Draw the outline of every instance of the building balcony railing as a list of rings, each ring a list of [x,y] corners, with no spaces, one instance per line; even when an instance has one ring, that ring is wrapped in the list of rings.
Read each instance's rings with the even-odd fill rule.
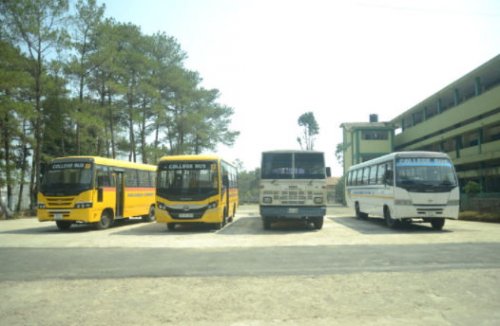
[[[478,145],[461,149],[460,149],[457,157],[457,151],[452,151],[447,153],[453,161],[455,165],[466,164],[483,161],[492,159],[496,159],[500,158],[500,140],[496,140]]]

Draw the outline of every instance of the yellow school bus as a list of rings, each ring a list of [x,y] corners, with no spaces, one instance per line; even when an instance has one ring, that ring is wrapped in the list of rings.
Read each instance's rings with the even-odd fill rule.
[[[154,184],[155,180],[156,166],[91,156],[72,156],[54,159],[46,167],[38,195],[37,208],[37,216],[39,221],[55,221],[57,226],[61,230],[69,229],[73,223],[92,223],[96,229],[105,229],[112,225],[113,220],[141,216],[144,221],[154,221],[155,217],[155,189]]]
[[[217,156],[213,155],[180,155],[176,156],[165,156],[160,159],[157,172],[156,199],[156,222],[166,224],[169,230],[174,230],[176,225],[186,223],[205,223],[212,224],[216,229],[220,229],[228,222],[232,222],[234,218],[238,204],[237,172],[235,167]]]

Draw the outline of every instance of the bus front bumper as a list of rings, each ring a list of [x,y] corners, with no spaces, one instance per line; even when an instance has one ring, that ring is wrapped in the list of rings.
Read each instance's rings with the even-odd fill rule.
[[[87,223],[98,222],[100,218],[99,212],[89,209],[37,209],[37,215],[39,222],[50,221],[65,221],[82,222]]]
[[[300,219],[306,217],[318,217],[326,215],[326,206],[266,206],[260,205],[260,215],[263,217],[286,218],[289,219]]]

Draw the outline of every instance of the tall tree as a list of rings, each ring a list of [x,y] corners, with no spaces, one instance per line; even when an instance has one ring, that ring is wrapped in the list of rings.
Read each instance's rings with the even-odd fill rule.
[[[314,116],[313,112],[306,112],[301,115],[298,120],[298,125],[303,128],[302,135],[296,138],[302,149],[309,150],[314,150],[314,143],[315,137],[319,132],[319,126]]]
[[[50,51],[60,46],[63,42],[66,34],[62,28],[66,17],[65,15],[68,10],[68,4],[67,0],[22,0],[16,1],[2,0],[0,3],[0,10],[4,16],[4,23],[8,25],[7,32],[9,37],[17,44],[21,45],[21,48],[25,49],[31,62],[29,69],[33,82],[34,110],[36,115],[32,122],[35,139],[35,144],[33,164],[33,170],[31,175],[30,190],[31,200],[30,207],[34,208],[39,184],[41,157],[41,147],[43,140],[43,110],[42,101],[44,86],[42,77],[44,73],[46,57]]]
[[[78,97],[76,117],[76,154],[81,154],[82,150],[81,141],[82,124],[85,128],[85,122],[89,122],[94,113],[84,109],[84,96],[85,88],[88,87],[87,80],[91,72],[101,62],[93,60],[92,54],[97,51],[97,33],[103,18],[105,7],[104,5],[98,6],[95,0],[78,0],[76,4],[76,13],[71,17],[73,23],[72,36],[72,46],[76,52],[71,57],[68,67],[68,72],[74,79],[77,85]],[[83,151],[88,152],[87,148]]]
[[[28,99],[31,94],[30,89],[30,76],[26,73],[26,69],[29,63],[27,59],[21,54],[19,50],[6,41],[0,39],[0,144],[0,188],[6,186],[6,210],[12,211],[14,209],[13,200],[13,186],[17,184],[22,184],[15,175],[17,166],[20,159],[19,152],[15,149],[23,145],[23,140],[20,122],[29,118],[29,101]]]

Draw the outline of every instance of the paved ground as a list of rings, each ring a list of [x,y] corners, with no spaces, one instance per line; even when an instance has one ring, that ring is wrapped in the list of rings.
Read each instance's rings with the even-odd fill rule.
[[[434,231],[428,224],[412,225],[400,230],[392,230],[385,227],[381,219],[360,220],[353,218],[350,209],[330,207],[323,229],[318,231],[300,224],[276,224],[271,231],[263,230],[256,206],[244,206],[239,209],[235,222],[218,231],[198,226],[183,227],[171,233],[164,225],[134,221],[122,222],[107,230],[95,231],[87,226],[78,226],[64,232],[58,231],[53,223],[39,223],[35,218],[0,222],[0,292],[3,298],[0,304],[0,319],[4,325],[131,324],[274,325],[387,324],[492,325],[500,323],[500,255],[500,225],[474,222],[448,221],[443,231]]]

